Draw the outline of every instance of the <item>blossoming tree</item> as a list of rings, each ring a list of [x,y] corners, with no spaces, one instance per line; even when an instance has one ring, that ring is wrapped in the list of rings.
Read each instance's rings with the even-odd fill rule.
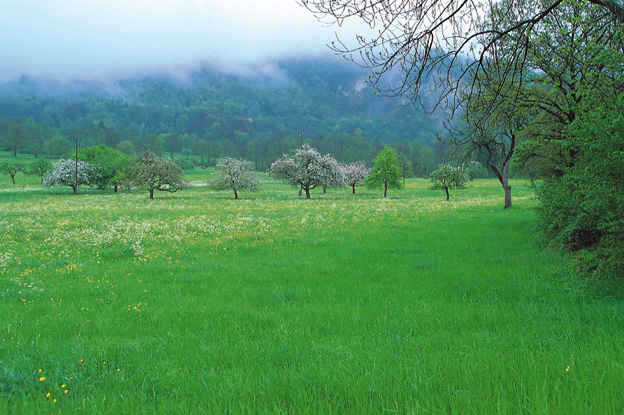
[[[82,161],[76,161],[68,159],[61,159],[57,162],[52,164],[51,170],[45,177],[43,181],[43,185],[48,187],[62,185],[72,187],[75,196],[77,193],[77,189],[79,185],[88,185],[95,179],[96,175],[94,166],[92,164]]]
[[[347,184],[352,188],[352,193],[355,194],[356,192],[355,190],[356,186],[365,186],[365,179],[370,173],[371,170],[365,166],[364,162],[360,161],[359,162],[349,163],[342,165],[341,167],[346,177]]]
[[[285,180],[293,186],[299,187],[306,192],[306,199],[310,199],[310,191],[319,186],[333,187],[335,188],[347,186],[346,177],[344,172],[336,160],[328,154],[323,156],[315,149],[305,144],[295,153],[294,157],[285,155],[272,163],[269,169],[269,176]]]
[[[216,166],[216,172],[214,177],[208,181],[208,187],[217,190],[234,190],[235,199],[238,199],[238,191],[243,190],[256,191],[259,183],[258,176],[254,168],[253,163],[229,157],[224,157]]]
[[[140,158],[139,163],[134,171],[134,182],[136,185],[143,186],[149,190],[151,200],[154,195],[154,190],[170,192],[172,193],[185,188],[189,186],[184,177],[184,172],[180,166],[172,160],[158,156],[150,150],[146,150]]]

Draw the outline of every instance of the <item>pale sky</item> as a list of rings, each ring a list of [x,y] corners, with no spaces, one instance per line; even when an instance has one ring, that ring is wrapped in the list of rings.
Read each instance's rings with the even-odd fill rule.
[[[313,55],[333,56],[332,52],[325,45],[335,39],[336,26],[327,27],[318,22],[312,14],[292,0],[0,0],[0,82],[15,80],[22,76],[59,80],[94,80],[129,77],[138,74],[185,71],[206,63],[228,68],[236,68],[250,63],[254,64],[290,56]],[[343,36],[354,39],[347,29],[340,29]]]

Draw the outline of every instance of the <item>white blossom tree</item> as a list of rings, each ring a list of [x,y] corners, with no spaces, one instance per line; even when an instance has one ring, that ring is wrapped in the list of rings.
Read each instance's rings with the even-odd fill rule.
[[[224,157],[216,166],[216,172],[214,177],[208,181],[208,187],[217,190],[234,190],[235,199],[238,199],[238,191],[243,190],[256,191],[259,183],[258,176],[253,163],[247,161],[229,157]]]
[[[347,185],[345,174],[337,161],[328,154],[323,156],[315,149],[306,144],[295,153],[294,158],[286,155],[272,163],[269,169],[269,176],[285,180],[295,187],[299,187],[306,192],[306,199],[310,199],[310,191],[318,186],[335,187],[333,188],[343,187]]]
[[[428,176],[433,185],[433,189],[445,190],[446,194],[446,200],[449,201],[449,189],[460,189],[465,188],[469,177],[463,167],[459,166],[453,166],[449,164],[444,164]]]
[[[134,172],[134,184],[146,187],[149,191],[151,200],[154,196],[154,190],[163,191],[173,193],[189,186],[185,179],[184,172],[180,166],[172,160],[158,156],[150,150],[146,150],[141,157],[137,166]]]
[[[355,194],[356,192],[355,190],[356,186],[365,186],[365,178],[370,174],[371,170],[365,166],[364,162],[360,161],[359,162],[349,163],[345,164],[341,166],[344,173],[346,177],[347,184],[352,187],[352,193]]]
[[[43,186],[56,186],[63,185],[71,187],[73,190],[74,194],[77,194],[77,189],[79,185],[89,185],[96,177],[95,168],[92,164],[82,161],[76,161],[68,159],[61,159],[57,162],[52,164],[51,170],[45,177],[43,181]]]

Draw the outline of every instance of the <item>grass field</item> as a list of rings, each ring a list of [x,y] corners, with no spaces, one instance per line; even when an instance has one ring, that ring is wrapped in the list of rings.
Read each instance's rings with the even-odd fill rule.
[[[158,194],[150,201],[145,191],[122,195],[81,188],[76,198],[69,189],[41,189],[32,176],[12,187],[9,176],[1,176],[0,191],[0,413],[119,413],[468,414],[620,414],[624,412],[624,300],[582,288],[567,274],[565,262],[539,248],[533,226],[535,200],[527,182],[513,181],[514,208],[503,211],[501,186],[495,180],[476,180],[469,189],[451,193],[451,202],[421,179],[409,179],[407,188],[383,200],[380,191],[360,189],[354,198],[348,189],[313,192],[311,202],[298,198],[295,190],[278,182],[265,182],[257,194],[242,193],[236,202],[230,192],[213,192],[199,186],[174,194]],[[188,178],[198,185],[205,179],[206,171],[194,171]]]

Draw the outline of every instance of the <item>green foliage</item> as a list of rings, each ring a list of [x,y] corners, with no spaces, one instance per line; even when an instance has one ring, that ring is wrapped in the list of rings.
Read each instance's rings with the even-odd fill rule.
[[[194,161],[189,159],[184,158],[182,159],[175,159],[175,161],[182,169],[186,171],[190,171],[194,169],[195,165]]]
[[[468,176],[471,181],[477,178],[484,178],[489,177],[487,169],[480,163],[476,161],[472,161],[467,165],[466,172]]]
[[[548,178],[538,189],[539,198],[542,203],[538,209],[539,226],[548,242],[552,245],[572,254],[577,261],[580,271],[601,278],[611,277],[624,278],[624,99],[620,97],[615,104],[598,103],[590,110],[583,113],[569,128],[569,137],[566,145],[576,154],[574,165],[563,170],[561,175]]]
[[[449,201],[449,189],[463,189],[467,187],[467,182],[470,178],[462,166],[453,166],[449,164],[444,164],[429,175],[429,179],[433,184],[432,189],[437,190],[445,190],[446,194],[446,200]]]
[[[49,161],[41,159],[37,159],[29,165],[28,168],[28,172],[41,178],[41,183],[43,184],[44,177],[48,173],[51,168],[51,164]]]
[[[401,174],[401,169],[399,163],[398,156],[395,150],[387,145],[381,150],[373,160],[374,164],[370,174],[366,178],[366,185],[370,188],[384,188],[384,197],[387,197],[387,188],[402,189]]]
[[[79,159],[88,162],[94,166],[97,175],[94,183],[100,190],[110,186],[119,186],[117,179],[119,171],[128,167],[131,163],[130,157],[116,149],[103,144],[98,146],[88,147],[79,152]]]
[[[135,148],[133,144],[130,140],[125,140],[120,142],[114,147],[122,153],[129,156],[133,156],[135,153]]]
[[[53,137],[46,141],[44,148],[46,153],[52,156],[57,157],[65,156],[69,155],[73,147],[73,145],[68,139],[63,136],[59,134],[55,134]]]

